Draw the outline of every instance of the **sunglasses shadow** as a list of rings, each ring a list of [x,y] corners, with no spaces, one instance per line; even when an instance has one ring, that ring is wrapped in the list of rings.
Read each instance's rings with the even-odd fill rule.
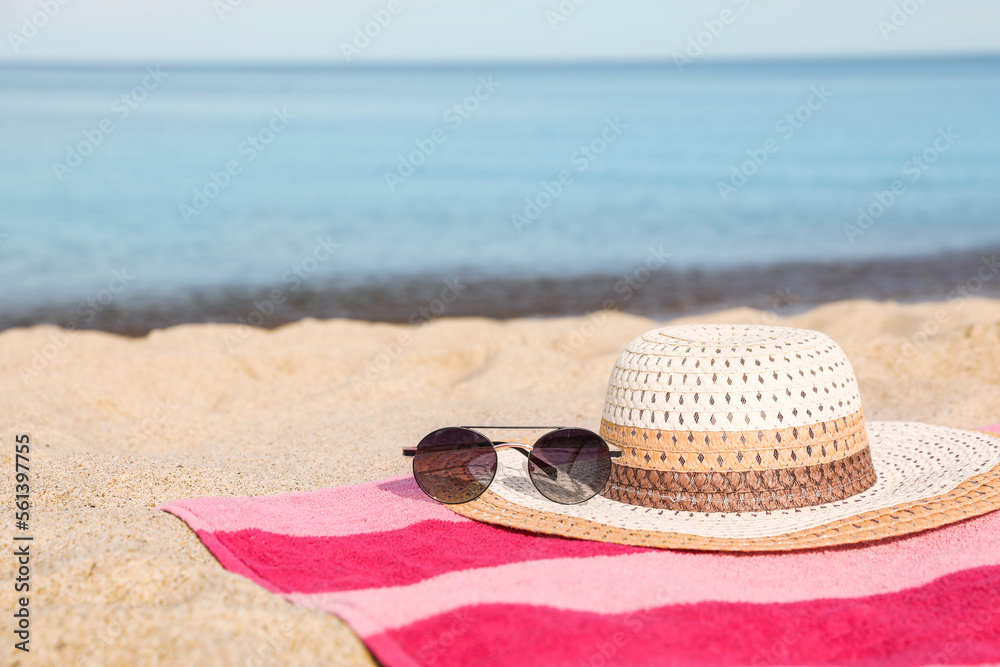
[[[508,449],[508,452],[498,452],[499,469],[490,487],[501,486],[517,493],[544,500],[544,496],[541,495],[529,477],[527,459]]]
[[[376,488],[393,494],[399,497],[414,500],[428,501],[433,503],[437,502],[427,496],[418,486],[411,474],[403,478],[388,480],[382,483],[376,484]]]

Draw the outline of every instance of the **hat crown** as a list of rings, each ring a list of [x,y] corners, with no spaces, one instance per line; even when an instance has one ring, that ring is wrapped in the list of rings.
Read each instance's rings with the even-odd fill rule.
[[[602,435],[624,451],[617,460],[605,495],[631,504],[703,511],[739,511],[813,505],[843,498],[868,488],[875,481],[855,374],[845,354],[833,340],[819,332],[793,328],[753,325],[685,325],[654,329],[633,340],[619,357],[610,378],[602,422]]]

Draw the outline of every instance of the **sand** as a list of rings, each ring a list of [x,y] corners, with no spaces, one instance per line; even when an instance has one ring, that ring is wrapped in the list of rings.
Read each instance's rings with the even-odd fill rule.
[[[5,618],[0,663],[47,665],[372,664],[364,647],[340,621],[323,613],[290,605],[239,576],[224,571],[180,520],[149,508],[173,499],[211,495],[271,494],[362,482],[408,472],[399,450],[436,427],[458,423],[561,423],[597,428],[608,374],[618,353],[636,335],[659,324],[651,319],[611,312],[573,318],[496,321],[477,318],[441,319],[415,328],[339,320],[307,320],[272,331],[248,330],[232,325],[185,325],[133,340],[97,332],[69,332],[46,326],[0,332],[0,425],[4,498],[12,499],[14,435],[28,432],[32,439],[32,629],[30,657],[13,651],[9,612],[16,603],[10,584],[0,591],[0,610]],[[675,321],[760,322],[819,329],[831,335],[853,359],[868,419],[920,421],[972,428],[1000,421],[1000,300],[969,299],[908,305],[862,301],[838,302],[792,316],[739,308]],[[13,581],[13,558],[0,558],[4,581]],[[7,544],[15,531],[8,511]]]

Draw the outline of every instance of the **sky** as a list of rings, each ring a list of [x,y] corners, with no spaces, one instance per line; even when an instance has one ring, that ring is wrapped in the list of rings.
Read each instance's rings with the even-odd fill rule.
[[[893,56],[947,54],[1000,53],[1000,2],[987,0],[327,0],[1,0],[0,5],[0,63],[74,62],[115,62],[324,63],[347,64],[401,62],[524,61],[596,61],[676,58],[692,48],[703,59]]]

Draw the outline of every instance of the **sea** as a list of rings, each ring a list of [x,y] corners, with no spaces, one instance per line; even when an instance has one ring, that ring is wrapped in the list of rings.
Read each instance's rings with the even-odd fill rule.
[[[562,315],[611,308],[661,317],[741,304],[784,311],[842,298],[914,300],[1000,293],[1000,57],[718,62],[657,62],[332,66],[229,66],[153,63],[108,66],[3,64],[0,70],[0,329],[46,322],[138,335],[180,322],[242,322],[269,328],[307,316],[413,322],[462,314],[504,317]]]

